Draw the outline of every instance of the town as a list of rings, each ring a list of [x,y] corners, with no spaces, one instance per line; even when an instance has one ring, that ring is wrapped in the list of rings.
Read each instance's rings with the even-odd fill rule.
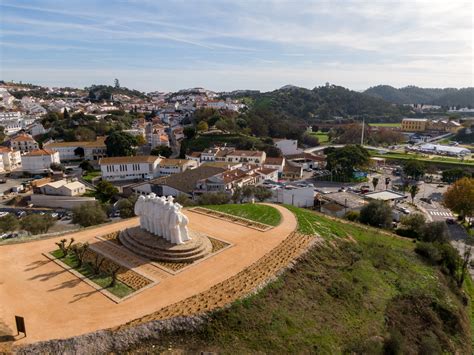
[[[474,342],[474,168],[473,5],[467,1],[330,1],[310,0],[220,1],[72,0],[68,1],[6,0],[0,4],[0,354],[473,354]]]

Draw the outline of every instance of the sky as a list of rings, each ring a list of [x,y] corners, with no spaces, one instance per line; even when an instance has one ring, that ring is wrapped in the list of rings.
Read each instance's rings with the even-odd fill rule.
[[[218,91],[242,89],[272,90],[288,84],[311,88],[329,83],[360,91],[380,83],[399,87],[414,85],[425,87],[461,87],[474,86],[474,13],[472,1],[456,0],[393,1],[389,0],[331,0],[321,1],[295,0],[291,1],[277,0],[107,0],[27,1],[0,0],[0,80],[27,82],[49,86],[85,87],[94,84],[112,84],[117,77],[121,85],[144,91],[170,91],[193,87],[203,87]]]

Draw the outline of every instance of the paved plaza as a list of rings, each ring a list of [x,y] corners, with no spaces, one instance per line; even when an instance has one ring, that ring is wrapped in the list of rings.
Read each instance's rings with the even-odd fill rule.
[[[281,223],[268,231],[264,232],[189,211],[184,212],[189,217],[191,229],[229,243],[231,246],[174,274],[161,269],[146,261],[126,260],[127,266],[140,273],[156,281],[155,285],[119,303],[113,301],[66,270],[42,255],[56,249],[55,243],[64,237],[48,239],[20,244],[1,246],[0,272],[0,321],[4,324],[3,331],[8,330],[13,334],[15,328],[14,315],[24,316],[28,334],[26,338],[17,339],[17,345],[45,340],[69,337],[120,325],[150,314],[170,305],[206,291],[213,286],[230,278],[260,259],[275,248],[296,229],[297,223],[293,214],[282,206],[273,205],[282,215]],[[125,256],[109,246],[111,242],[102,240],[97,237],[138,225],[138,219],[135,218],[67,235],[79,242],[89,241],[92,247],[103,250],[118,259]]]

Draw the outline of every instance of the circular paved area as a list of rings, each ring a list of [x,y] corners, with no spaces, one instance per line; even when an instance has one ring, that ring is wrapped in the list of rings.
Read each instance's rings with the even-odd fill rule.
[[[160,283],[118,304],[109,299],[56,264],[48,260],[41,254],[55,249],[55,242],[65,237],[60,237],[21,244],[0,246],[0,318],[10,329],[14,329],[14,315],[24,316],[29,337],[17,340],[16,344],[29,343],[44,340],[69,337],[120,325],[202,292],[236,274],[256,261],[277,246],[291,233],[296,229],[297,223],[293,214],[282,206],[272,205],[282,213],[282,221],[280,225],[266,232],[259,231],[189,211],[185,212],[190,219],[190,228],[233,244],[233,246],[174,275],[154,267],[154,277]],[[137,225],[139,220],[135,218],[113,224],[67,235],[80,242],[105,243],[94,238],[95,237]],[[149,269],[152,265],[140,265]]]

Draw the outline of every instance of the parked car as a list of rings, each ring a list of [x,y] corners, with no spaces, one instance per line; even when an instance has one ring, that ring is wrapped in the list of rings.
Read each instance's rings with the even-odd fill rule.
[[[446,223],[450,225],[454,224],[456,223],[454,219],[452,218],[448,218],[447,220],[446,218]]]

